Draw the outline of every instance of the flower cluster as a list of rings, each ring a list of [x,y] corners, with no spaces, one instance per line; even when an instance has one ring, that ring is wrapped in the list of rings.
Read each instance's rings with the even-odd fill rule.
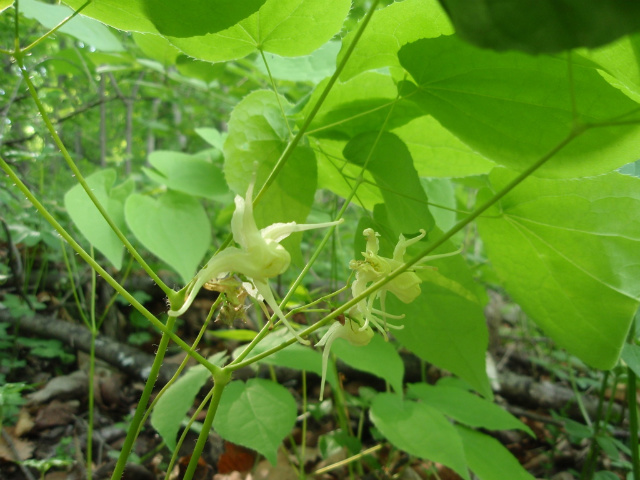
[[[300,343],[308,344],[309,342],[301,338],[289,323],[277,303],[269,285],[268,279],[284,273],[290,264],[291,258],[286,249],[279,243],[293,233],[313,229],[328,227],[339,224],[343,220],[317,224],[277,223],[260,230],[257,227],[254,219],[252,202],[253,190],[253,181],[247,191],[245,198],[237,195],[235,201],[236,208],[232,217],[231,226],[233,237],[239,248],[232,246],[214,255],[198,273],[186,288],[186,297],[179,309],[169,311],[169,316],[179,316],[186,312],[194,300],[199,290],[207,283],[215,283],[233,273],[241,274],[250,281],[245,285],[248,293],[258,300],[264,300],[296,338]]]
[[[378,255],[379,247],[378,234],[369,228],[364,230],[363,235],[367,238],[366,251],[362,253],[364,260],[351,260],[349,267],[356,272],[356,278],[352,285],[352,293],[354,297],[358,296],[370,286],[388,275],[404,263],[404,256],[408,247],[420,241],[426,234],[425,230],[420,230],[420,235],[408,240],[401,234],[393,253],[393,258],[389,258]],[[387,332],[389,328],[403,328],[387,325],[386,318],[403,318],[403,316],[396,316],[386,313],[385,308],[386,292],[391,292],[400,300],[405,303],[410,303],[421,294],[420,286],[421,280],[415,272],[415,269],[429,268],[422,265],[418,265],[402,273],[385,284],[367,298],[363,299],[356,304],[354,310],[364,318],[364,325],[360,328],[364,329],[368,327],[370,323],[387,338]],[[373,308],[375,299],[380,299],[380,309]]]
[[[385,300],[387,292],[391,292],[399,299],[405,303],[409,303],[419,296],[421,280],[412,269],[402,273],[378,289],[367,298],[361,299],[349,312],[349,317],[343,322],[338,321],[333,324],[321,339],[315,346],[324,346],[323,356],[320,401],[323,397],[329,353],[333,342],[338,338],[345,338],[353,345],[362,346],[367,345],[371,340],[374,334],[370,324],[374,326],[387,338],[387,332],[389,328],[404,328],[387,325],[386,318],[404,318],[385,313]],[[379,247],[378,234],[368,227],[362,234],[367,238],[366,251],[362,253],[366,260],[360,261],[352,260],[349,267],[356,272],[356,278],[352,285],[352,294],[354,298],[360,295],[371,285],[389,274],[404,263],[404,257],[407,248],[424,238],[426,232],[422,229],[419,235],[407,241],[401,233],[393,254],[393,258],[388,258],[378,255]],[[374,308],[374,300],[380,299],[380,309]],[[416,268],[427,268],[422,265]]]

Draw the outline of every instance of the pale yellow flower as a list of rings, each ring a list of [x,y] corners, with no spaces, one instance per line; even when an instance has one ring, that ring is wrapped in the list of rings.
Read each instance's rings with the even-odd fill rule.
[[[351,345],[362,346],[369,344],[374,334],[373,330],[369,327],[361,328],[359,324],[355,321],[347,318],[344,322],[338,321],[334,322],[329,329],[315,346],[324,346],[322,364],[322,373],[320,399],[322,401],[323,397],[329,356],[332,344],[338,338],[345,338]]]
[[[280,242],[295,232],[338,225],[342,220],[317,224],[277,223],[259,230],[254,220],[252,200],[253,181],[247,191],[245,199],[237,194],[235,198],[236,208],[231,221],[232,236],[240,248],[232,246],[214,255],[197,274],[188,286],[184,303],[178,310],[170,310],[168,314],[172,316],[180,316],[190,307],[198,292],[205,283],[226,277],[232,272],[245,276],[256,290],[249,288],[247,292],[260,300],[263,299],[297,339],[302,343],[308,344],[309,342],[301,338],[290,325],[277,303],[267,280],[285,272],[291,263],[290,255]]]

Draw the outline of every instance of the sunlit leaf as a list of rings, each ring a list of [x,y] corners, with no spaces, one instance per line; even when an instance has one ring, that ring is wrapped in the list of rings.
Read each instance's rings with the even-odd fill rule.
[[[492,160],[515,169],[523,170],[539,159],[569,135],[573,127],[572,94],[575,101],[576,121],[587,123],[599,122],[620,117],[626,121],[639,120],[637,104],[607,83],[592,66],[574,63],[570,78],[566,58],[541,56],[534,57],[519,53],[498,53],[479,49],[466,44],[454,36],[416,41],[401,48],[399,55],[401,63],[411,74],[417,85],[412,87],[402,82],[402,91],[467,145]],[[603,127],[587,131],[562,149],[536,173],[542,176],[569,177],[592,175],[606,172],[637,159],[640,123]]]
[[[372,18],[358,42],[341,75],[341,80],[347,80],[363,71],[377,69],[382,67],[399,66],[397,53],[402,45],[423,38],[430,38],[453,33],[453,29],[447,16],[436,0],[405,0],[401,2],[394,2],[385,8],[378,10]],[[352,30],[344,39],[338,62],[344,57],[355,36],[356,31]]]
[[[184,38],[168,37],[172,42],[187,54],[193,57],[212,62],[217,62],[241,58],[260,50],[283,56],[296,56],[307,55],[324,44],[339,31],[350,7],[350,0],[267,0],[258,12],[243,20],[238,24],[221,32],[203,35],[198,37]]]
[[[616,363],[640,298],[640,179],[615,173],[603,176],[569,180],[549,180],[529,178],[505,196],[497,207],[478,219],[479,231],[490,260],[509,294],[558,344],[596,368],[609,369]],[[504,169],[496,169],[490,176],[495,192],[504,187],[515,174]]]
[[[59,31],[66,33],[99,50],[116,52],[125,50],[117,38],[111,33],[107,27],[94,20],[77,16],[69,21],[61,27]],[[53,28],[63,20],[74,12],[70,9],[61,5],[52,5],[33,0],[20,0],[19,12],[27,17],[35,19],[47,28]]]

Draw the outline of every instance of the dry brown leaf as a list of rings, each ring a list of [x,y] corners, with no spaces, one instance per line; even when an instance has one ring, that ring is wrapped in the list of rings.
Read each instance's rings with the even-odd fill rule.
[[[15,435],[15,429],[12,427],[4,427],[2,435],[0,435],[0,460],[15,462],[30,459],[36,446],[33,443],[19,438]],[[19,458],[15,458],[17,454]]]

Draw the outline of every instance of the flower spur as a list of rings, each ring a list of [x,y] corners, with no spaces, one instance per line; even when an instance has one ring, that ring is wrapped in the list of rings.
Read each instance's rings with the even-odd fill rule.
[[[288,251],[279,243],[293,233],[313,229],[329,227],[342,223],[342,219],[337,221],[316,224],[276,223],[259,230],[254,220],[252,199],[254,182],[252,181],[244,198],[239,195],[235,197],[236,208],[232,216],[231,227],[233,238],[240,248],[232,246],[214,255],[185,288],[186,299],[177,309],[171,304],[170,316],[179,316],[186,312],[205,283],[218,280],[227,276],[231,273],[241,274],[248,279],[255,289],[248,289],[249,294],[257,298],[261,296],[277,316],[301,344],[309,344],[292,327],[278,305],[271,290],[268,279],[284,273],[290,265],[291,257]]]

